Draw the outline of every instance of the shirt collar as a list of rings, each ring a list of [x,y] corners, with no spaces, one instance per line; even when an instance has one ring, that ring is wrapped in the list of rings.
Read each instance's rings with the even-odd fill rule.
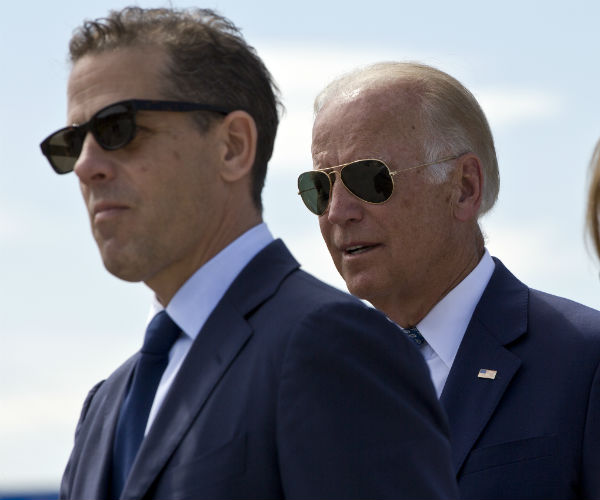
[[[196,271],[181,287],[176,293],[166,307],[168,314],[184,333],[194,340],[213,310],[242,269],[265,247],[273,241],[273,237],[265,223],[260,223],[244,233],[217,254]],[[164,307],[159,302],[154,295],[150,310],[148,322]]]
[[[422,321],[418,323],[417,327],[429,345],[446,365],[451,368],[461,342],[474,311],[494,271],[495,264],[486,248],[484,254],[477,266],[454,288],[439,302],[435,305]]]

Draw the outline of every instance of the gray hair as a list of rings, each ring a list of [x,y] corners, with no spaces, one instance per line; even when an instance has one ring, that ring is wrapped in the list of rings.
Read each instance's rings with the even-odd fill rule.
[[[425,132],[424,149],[425,155],[424,162],[431,162],[445,156],[470,152],[478,156],[482,164],[484,182],[479,217],[490,210],[497,200],[499,189],[499,171],[492,133],[484,113],[473,94],[457,80],[444,72],[424,64],[412,62],[380,62],[345,74],[331,82],[317,96],[314,103],[315,117],[327,102],[341,95],[349,94],[358,87],[367,88],[383,87],[388,84],[400,83],[409,87],[420,102],[420,116]],[[448,162],[427,167],[432,182],[440,183],[446,180],[450,171]]]

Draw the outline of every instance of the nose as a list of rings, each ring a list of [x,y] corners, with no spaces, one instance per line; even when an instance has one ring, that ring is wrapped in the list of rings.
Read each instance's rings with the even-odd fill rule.
[[[343,184],[337,172],[332,175],[337,176],[332,180],[333,184],[327,212],[324,215],[331,224],[343,225],[348,222],[362,220],[363,210],[363,202],[353,195]]]
[[[87,185],[112,179],[115,174],[115,166],[111,157],[111,152],[103,149],[97,142],[91,133],[88,133],[85,138],[80,155],[75,164],[74,171],[81,183]]]

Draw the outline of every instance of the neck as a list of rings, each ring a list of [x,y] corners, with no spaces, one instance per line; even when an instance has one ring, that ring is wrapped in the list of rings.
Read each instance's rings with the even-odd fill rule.
[[[388,297],[373,303],[375,307],[385,313],[394,323],[406,328],[417,325],[433,308],[439,302],[453,289],[469,275],[478,264],[484,254],[484,246],[483,237],[478,229],[474,244],[456,250],[451,253],[453,257],[451,262],[447,262],[433,271],[436,279],[428,280],[425,276],[418,290],[411,289],[408,293],[402,293]]]
[[[214,219],[213,230],[210,235],[209,241],[196,252],[191,253],[186,259],[173,263],[169,268],[145,281],[146,285],[153,290],[160,303],[166,307],[174,295],[189,278],[207,262],[240,236],[253,227],[262,222],[262,217],[253,204],[247,206],[245,210],[227,210]]]

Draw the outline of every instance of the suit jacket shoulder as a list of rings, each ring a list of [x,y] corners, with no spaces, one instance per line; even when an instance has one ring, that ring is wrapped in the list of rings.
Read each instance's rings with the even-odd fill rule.
[[[598,482],[600,459],[598,387],[600,358],[600,313],[583,305],[528,288],[516,278],[496,258],[496,269],[473,315],[462,342],[441,398],[450,419],[454,464],[457,471],[461,493],[466,498],[557,498],[600,497]],[[480,369],[495,371],[494,378],[480,378]]]
[[[457,494],[447,435],[447,422],[436,399],[423,357],[383,315],[354,298],[319,281],[302,271],[280,240],[261,251],[237,277],[198,334],[139,451],[123,491],[123,498],[342,498],[454,498]],[[110,451],[119,408],[135,360],[135,356],[107,379],[90,400],[63,482],[64,498],[105,498],[110,464]]]

